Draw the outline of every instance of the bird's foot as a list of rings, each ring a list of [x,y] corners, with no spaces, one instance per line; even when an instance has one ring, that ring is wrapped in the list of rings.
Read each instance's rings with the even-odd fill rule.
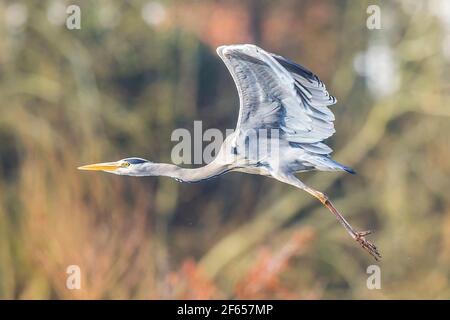
[[[378,250],[376,246],[369,241],[365,239],[365,236],[371,234],[371,231],[364,231],[360,232],[356,232],[355,236],[355,240],[362,246],[362,248],[369,252],[375,259],[376,261],[380,261],[378,260],[381,259],[381,255]]]

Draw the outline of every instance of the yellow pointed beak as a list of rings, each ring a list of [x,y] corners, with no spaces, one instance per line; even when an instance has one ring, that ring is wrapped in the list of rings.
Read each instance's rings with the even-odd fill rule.
[[[100,163],[87,165],[78,167],[79,170],[84,170],[103,171],[112,171],[116,170],[122,166],[116,162],[107,162],[105,163]]]

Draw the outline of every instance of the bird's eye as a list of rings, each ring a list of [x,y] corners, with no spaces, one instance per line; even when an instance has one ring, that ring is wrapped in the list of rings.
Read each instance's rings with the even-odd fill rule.
[[[121,165],[121,167],[126,168],[128,168],[130,165],[131,164],[127,162],[123,162]]]

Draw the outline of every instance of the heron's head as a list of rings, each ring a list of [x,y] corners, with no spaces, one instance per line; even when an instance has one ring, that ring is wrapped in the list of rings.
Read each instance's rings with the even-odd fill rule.
[[[79,170],[102,171],[119,175],[139,176],[143,175],[147,175],[150,168],[149,168],[153,163],[145,159],[133,157],[131,158],[127,158],[114,162],[109,162],[93,164],[78,167]],[[147,174],[143,174],[146,172]]]

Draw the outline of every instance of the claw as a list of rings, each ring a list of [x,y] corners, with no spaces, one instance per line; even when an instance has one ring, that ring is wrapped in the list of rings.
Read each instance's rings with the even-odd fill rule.
[[[359,236],[362,237],[363,237],[372,233],[372,231],[370,230],[366,230],[368,231],[363,231],[358,233]]]
[[[365,231],[361,232],[357,232],[355,236],[355,239],[367,252],[373,256],[376,261],[380,261],[378,260],[381,259],[381,255],[378,250],[376,246],[369,241],[364,238],[364,236],[371,234],[371,231]]]

